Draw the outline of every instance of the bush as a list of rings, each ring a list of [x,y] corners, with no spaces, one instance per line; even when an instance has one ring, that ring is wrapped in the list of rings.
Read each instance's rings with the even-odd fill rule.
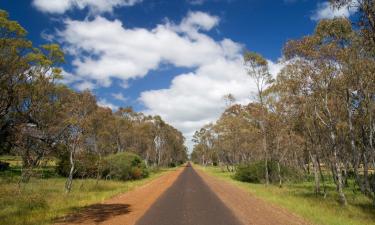
[[[132,180],[139,179],[147,177],[149,173],[143,160],[137,155],[133,153],[129,153],[125,153],[112,154],[104,158],[105,163],[103,176],[108,176],[115,179],[124,180],[122,181],[128,180]]]
[[[84,152],[80,152],[82,153],[78,153],[75,157],[75,164],[74,177],[77,178],[96,178],[98,173],[99,157],[96,155],[92,153]],[[70,166],[69,153],[65,152],[59,156],[60,159],[57,165],[56,171],[59,175],[67,177],[69,174],[70,170]]]
[[[234,176],[235,179],[240,181],[254,183],[265,183],[265,161],[258,161],[250,164],[245,164],[238,166],[236,172]],[[281,165],[280,166],[281,176],[283,180],[294,181],[300,180],[302,178],[302,174],[295,169]],[[278,169],[277,162],[273,161],[268,161],[269,180],[271,183],[275,183],[279,182]]]

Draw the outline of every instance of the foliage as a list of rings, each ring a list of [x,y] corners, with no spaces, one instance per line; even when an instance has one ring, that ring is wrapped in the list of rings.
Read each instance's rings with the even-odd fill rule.
[[[64,187],[66,178],[56,176],[52,178],[44,179],[31,178],[27,185],[22,185],[19,190],[18,182],[20,178],[19,167],[12,166],[10,171],[0,172],[0,212],[1,224],[24,225],[55,224],[57,218],[63,217],[67,214],[74,213],[89,205],[103,201],[121,193],[125,193],[145,184],[171,170],[169,169],[160,169],[151,173],[149,177],[145,179],[127,182],[112,180],[103,180],[98,182],[96,179],[77,179],[73,186],[73,188],[69,195],[64,194]],[[41,171],[42,174],[48,171]]]
[[[245,182],[256,183],[265,183],[265,161],[258,161],[252,163],[239,165],[236,170],[234,177],[237,180]],[[281,177],[281,179],[288,181],[296,181],[301,180],[302,176],[298,171],[292,168],[282,165],[280,165],[280,171],[279,173],[277,162],[271,161],[267,163],[269,175],[270,183],[278,183],[280,179],[279,174]]]
[[[328,190],[325,183],[327,178],[323,171],[328,171],[336,186],[340,204],[347,205],[348,201],[346,196],[347,182],[352,175],[357,185],[352,191],[360,191],[375,203],[375,192],[371,187],[375,185],[375,181],[371,178],[375,164],[375,84],[375,60],[373,52],[374,46],[371,42],[374,36],[375,27],[372,22],[374,1],[358,1],[363,24],[359,30],[352,26],[352,22],[345,18],[323,19],[317,25],[313,33],[296,40],[287,41],[283,50],[283,68],[274,80],[270,78],[267,61],[256,53],[248,52],[244,53],[244,66],[257,88],[257,100],[245,105],[235,104],[229,105],[216,122],[202,128],[194,137],[195,146],[192,155],[193,161],[205,165],[216,163],[231,172],[239,164],[252,164],[260,161],[264,161],[263,172],[257,167],[249,167],[250,173],[240,174],[246,179],[258,181],[263,175],[266,185],[271,178],[274,161],[278,165],[296,169],[307,176],[313,173],[315,186],[314,193],[327,195]],[[240,171],[247,171],[241,166]]]
[[[56,157],[60,158],[58,170],[59,174],[67,176],[66,191],[71,192],[73,177],[95,177],[100,178],[103,171],[103,158],[108,155],[123,152],[127,149],[132,149],[150,166],[162,166],[175,165],[186,161],[187,153],[182,133],[163,121],[160,116],[147,116],[141,113],[134,112],[131,108],[121,108],[116,112],[98,105],[95,96],[89,91],[76,92],[57,81],[62,78],[62,71],[61,66],[64,62],[64,54],[56,43],[36,47],[26,36],[27,32],[18,22],[10,20],[7,12],[0,10],[0,66],[1,70],[0,79],[0,154],[14,154],[22,157],[22,172],[21,181],[27,183],[36,169],[41,167],[44,159],[50,157]],[[132,177],[140,177],[144,175],[142,170],[134,169]]]
[[[74,176],[76,178],[96,178],[98,173],[98,161],[99,159],[97,155],[93,153],[81,152],[83,153],[78,153],[76,156],[76,163],[75,167]],[[69,157],[69,152],[65,151],[59,156],[59,160],[57,164],[56,171],[60,176],[68,177],[69,175],[70,166]]]
[[[125,181],[126,180],[134,180],[144,178],[148,176],[149,172],[144,163],[142,159],[137,155],[133,153],[123,152],[125,153],[121,153],[105,156],[105,164],[104,175],[112,178]]]

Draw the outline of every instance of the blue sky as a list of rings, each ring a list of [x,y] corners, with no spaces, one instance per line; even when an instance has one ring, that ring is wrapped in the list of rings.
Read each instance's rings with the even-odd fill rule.
[[[159,114],[167,121],[183,132],[188,140],[194,132],[202,126],[217,119],[225,107],[223,96],[230,93],[234,95],[238,103],[248,103],[252,98],[253,82],[248,78],[242,66],[241,55],[244,49],[259,52],[269,60],[271,72],[275,75],[282,65],[278,62],[282,54],[282,48],[287,40],[299,38],[312,32],[319,19],[340,16],[349,16],[355,12],[345,8],[338,10],[331,9],[327,1],[294,0],[71,0],[25,0],[21,1],[0,1],[0,8],[8,11],[12,20],[17,20],[27,29],[29,38],[37,45],[56,41],[62,46],[66,54],[66,63],[63,67],[65,76],[64,83],[77,90],[90,89],[97,97],[99,104],[115,109],[120,106],[130,106],[139,111],[152,114]]]

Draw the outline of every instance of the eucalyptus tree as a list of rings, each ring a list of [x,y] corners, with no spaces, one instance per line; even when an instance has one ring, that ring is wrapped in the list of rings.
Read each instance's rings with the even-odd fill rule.
[[[29,56],[34,50],[31,42],[26,37],[27,32],[18,22],[10,20],[7,11],[0,10],[0,88],[0,142],[1,150],[9,150],[12,146],[11,138],[12,130],[16,122],[14,118],[16,114],[15,108],[19,105],[22,100],[22,95],[19,94],[26,84],[27,86],[28,76],[28,72],[31,68]]]
[[[66,116],[64,122],[68,128],[65,134],[65,138],[64,142],[67,147],[69,153],[69,157],[70,167],[69,174],[66,182],[65,187],[66,192],[70,192],[72,187],[73,177],[75,170],[75,156],[78,151],[83,149],[83,144],[85,140],[84,135],[89,131],[90,127],[90,121],[89,119],[90,115],[96,111],[98,106],[97,106],[95,97],[88,91],[85,91],[81,93],[71,93],[71,96],[69,96],[72,100],[66,108]]]
[[[319,122],[318,126],[321,126],[324,133],[323,139],[328,141],[326,150],[329,154],[328,160],[331,166],[333,177],[336,182],[337,188],[342,204],[346,204],[346,198],[343,190],[344,186],[342,174],[342,157],[344,150],[341,136],[342,134],[340,125],[342,121],[342,102],[340,89],[341,85],[340,80],[342,77],[342,66],[341,55],[345,54],[350,45],[353,32],[349,21],[345,19],[335,19],[333,20],[322,20],[318,25],[314,34],[303,38],[303,39],[288,42],[285,48],[285,55],[286,59],[293,60],[295,65],[299,68],[298,72],[294,75],[303,81],[305,90],[309,93],[310,102],[313,107],[313,112],[314,116]]]
[[[259,124],[263,133],[263,146],[265,166],[265,177],[266,183],[268,186],[269,182],[268,162],[269,156],[267,142],[267,123],[266,119],[267,109],[265,95],[264,91],[273,81],[271,74],[269,73],[268,62],[262,56],[257,53],[251,52],[245,52],[244,57],[244,61],[245,67],[249,76],[254,80],[257,90],[257,98],[259,102],[260,106],[260,112],[261,112],[259,120]]]

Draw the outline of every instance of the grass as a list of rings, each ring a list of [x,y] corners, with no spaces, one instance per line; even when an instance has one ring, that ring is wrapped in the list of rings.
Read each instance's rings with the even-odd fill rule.
[[[271,203],[283,207],[315,224],[334,225],[368,225],[375,224],[375,208],[372,204],[372,201],[360,193],[349,189],[345,193],[348,200],[348,206],[344,207],[341,206],[338,201],[338,197],[333,183],[328,184],[328,194],[325,199],[323,196],[316,196],[313,191],[313,183],[311,182],[292,183],[286,184],[281,188],[270,184],[267,188],[264,184],[254,184],[237,181],[233,179],[233,173],[223,172],[219,167],[207,167],[195,166],[200,169],[218,178],[232,183],[240,187],[254,195]]]
[[[11,158],[12,162],[11,170],[0,172],[0,223],[3,225],[28,225],[49,224],[53,223],[54,219],[76,211],[86,206],[103,201],[121,193],[127,192],[135,188],[143,185],[173,169],[161,169],[157,171],[153,171],[148,178],[140,180],[123,182],[119,181],[100,180],[97,185],[96,179],[87,179],[83,180],[75,179],[73,182],[73,188],[70,194],[65,194],[64,189],[66,178],[56,176],[53,172],[52,166],[47,166],[38,172],[50,175],[34,178],[32,178],[28,184],[22,185],[20,189],[17,184],[19,179],[20,171],[17,166],[17,158]],[[0,160],[6,161],[3,156]]]

